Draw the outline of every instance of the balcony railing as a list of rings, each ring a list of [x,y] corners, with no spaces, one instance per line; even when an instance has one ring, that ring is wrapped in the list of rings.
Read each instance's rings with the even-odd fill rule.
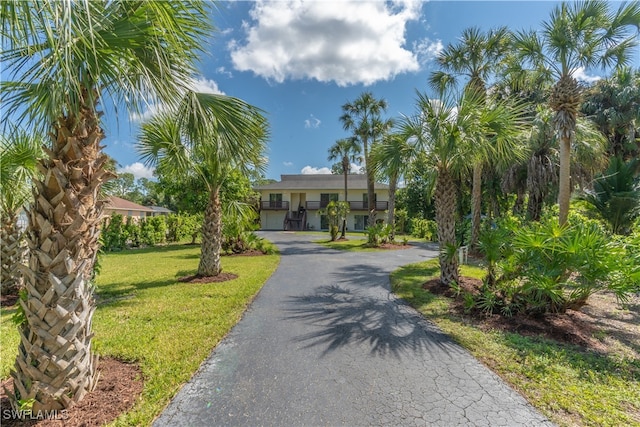
[[[369,207],[368,203],[360,201],[350,201],[349,203],[351,211],[357,211],[359,210],[368,211]],[[306,201],[306,210],[317,210],[323,208],[327,206],[328,202],[316,201]],[[377,201],[375,207],[376,211],[383,211],[388,209],[388,201]]]
[[[261,201],[261,205],[260,206],[262,210],[289,210],[289,201]]]

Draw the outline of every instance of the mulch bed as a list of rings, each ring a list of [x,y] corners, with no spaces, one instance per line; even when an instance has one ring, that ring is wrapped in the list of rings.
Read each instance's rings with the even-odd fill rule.
[[[203,276],[193,275],[179,278],[178,282],[198,284],[215,283],[229,281],[237,278],[238,276],[232,273],[221,273],[216,276]]]
[[[3,427],[7,426],[72,427],[85,427],[100,426],[111,422],[121,414],[131,409],[143,390],[142,372],[137,365],[124,362],[111,358],[99,359],[98,368],[100,375],[96,389],[90,393],[77,405],[70,410],[62,411],[54,419],[27,419],[23,421],[12,417],[11,405],[4,389],[6,386],[12,393],[13,389],[13,380],[9,379],[2,381],[0,393],[0,423]],[[36,413],[31,416],[36,418]]]
[[[455,300],[452,308],[455,313],[468,319],[477,327],[483,330],[497,330],[519,334],[525,336],[536,337],[540,336],[563,343],[574,344],[600,353],[606,350],[602,343],[593,337],[595,331],[593,325],[585,320],[585,315],[577,311],[569,310],[565,313],[549,314],[536,317],[517,314],[509,318],[498,314],[488,315],[479,311],[465,312],[462,298],[456,297],[450,287],[442,285],[438,278],[423,283],[423,288],[434,294],[447,296]],[[477,295],[482,284],[481,280],[468,277],[460,276],[460,285],[462,290]]]

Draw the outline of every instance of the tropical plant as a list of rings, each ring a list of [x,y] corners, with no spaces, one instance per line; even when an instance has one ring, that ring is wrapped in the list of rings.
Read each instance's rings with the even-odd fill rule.
[[[576,142],[575,131],[579,109],[584,95],[574,75],[579,71],[599,66],[604,68],[627,65],[637,41],[635,29],[640,28],[640,2],[623,3],[616,12],[610,12],[610,2],[602,0],[589,0],[572,4],[562,3],[554,8],[548,20],[543,22],[541,31],[520,32],[514,37],[521,62],[527,67],[543,71],[557,79],[549,98],[549,104],[554,113],[553,123],[560,143],[560,161],[558,202],[559,206],[559,224],[566,224],[571,194],[570,169],[571,147]]]
[[[348,175],[352,162],[358,161],[360,158],[361,148],[356,138],[354,137],[337,140],[329,149],[328,161],[338,160],[341,162],[342,172],[344,176],[344,201],[348,201]],[[346,234],[346,217],[345,215],[342,224],[341,238],[345,238]]]
[[[376,174],[383,174],[388,178],[389,186],[388,215],[387,224],[391,226],[390,239],[393,242],[395,238],[395,212],[396,192],[399,179],[405,172],[413,160],[417,155],[417,151],[400,133],[389,133],[383,137],[382,141],[372,148],[371,157],[372,166],[370,172]]]
[[[147,164],[155,165],[166,175],[184,176],[189,175],[200,181],[206,188],[208,195],[208,203],[205,211],[202,232],[201,256],[197,276],[216,276],[221,272],[220,255],[222,240],[222,210],[220,192],[223,183],[235,170],[247,174],[253,169],[262,170],[265,162],[264,153],[268,136],[268,125],[260,110],[238,99],[222,95],[198,93],[187,90],[177,108],[164,110],[142,124],[138,145],[140,153]]]
[[[327,218],[329,226],[329,230],[331,238],[331,242],[337,240],[339,229],[339,225],[346,217],[350,210],[349,203],[344,201],[330,201],[325,208],[319,210],[318,213],[320,215],[325,215]]]
[[[600,80],[586,91],[580,111],[596,124],[598,128],[608,139],[608,152],[610,156],[619,156],[626,160],[640,154],[640,109],[640,69],[634,71],[628,66],[615,71],[609,78]]]
[[[171,3],[160,1],[43,1],[28,2],[1,2],[0,7],[3,47],[0,59],[3,65],[3,75],[12,77],[0,83],[5,111],[15,112],[16,120],[28,120],[33,127],[47,130],[51,136],[41,168],[44,178],[36,180],[27,233],[31,252],[28,273],[25,277],[28,294],[23,306],[27,319],[20,327],[21,339],[13,377],[15,389],[14,402],[34,399],[33,411],[57,410],[71,406],[93,389],[97,381],[96,360],[91,347],[91,326],[95,305],[92,294],[91,278],[99,244],[99,230],[103,204],[100,194],[101,184],[113,177],[104,167],[108,160],[100,143],[104,138],[98,106],[103,97],[111,97],[115,105],[126,105],[131,111],[140,112],[154,101],[173,102],[182,86],[192,79],[196,54],[205,46],[204,39],[211,29],[206,3],[198,1]]]
[[[619,157],[612,157],[608,168],[603,174],[595,178],[592,190],[585,191],[579,198],[585,202],[601,218],[608,224],[612,233],[619,234],[628,234],[635,220],[640,214],[640,176],[636,176],[640,170],[640,161],[636,158],[625,162]]]
[[[17,294],[18,289],[22,288],[22,274],[19,267],[26,259],[27,247],[24,238],[23,230],[18,222],[19,214],[31,196],[31,180],[36,174],[38,161],[43,155],[42,148],[44,137],[28,134],[25,130],[18,128],[13,128],[8,135],[2,135],[0,142],[0,214],[1,226],[0,230],[1,252],[1,264],[0,289],[3,294]]]
[[[499,71],[507,54],[511,47],[511,34],[505,26],[483,33],[477,26],[463,30],[462,35],[457,43],[448,45],[437,55],[437,60],[442,69],[431,74],[429,81],[436,88],[443,88],[456,83],[456,77],[464,76],[469,79],[466,85],[467,90],[472,90],[481,98],[486,96],[487,91],[486,84],[487,80]],[[499,159],[493,156],[489,158],[485,158],[486,150],[480,150],[473,162],[472,201],[472,228],[470,245],[475,248],[480,230],[482,191],[482,181],[483,167],[486,162],[494,164],[499,161],[509,162],[517,152],[510,150],[495,152],[507,157]]]
[[[352,131],[353,135],[362,146],[367,174],[367,182],[368,208],[369,210],[368,221],[370,227],[376,224],[375,196],[375,178],[373,174],[369,172],[371,160],[370,159],[370,148],[384,133],[391,125],[390,121],[382,119],[381,115],[387,108],[387,102],[383,99],[376,99],[371,92],[364,92],[357,99],[352,102],[345,103],[342,107],[343,114],[340,119],[345,130]]]
[[[440,252],[441,282],[447,286],[454,281],[458,282],[458,263],[454,255],[458,245],[456,238],[456,196],[457,192],[456,179],[469,170],[468,159],[477,154],[481,146],[488,153],[510,145],[511,138],[519,132],[522,124],[522,110],[514,107],[503,101],[487,103],[485,98],[474,91],[465,91],[457,99],[449,92],[442,93],[440,99],[434,99],[422,94],[418,94],[418,113],[411,117],[405,117],[400,126],[401,132],[407,139],[414,138],[416,146],[424,152],[431,166],[437,173],[435,188],[436,219]]]

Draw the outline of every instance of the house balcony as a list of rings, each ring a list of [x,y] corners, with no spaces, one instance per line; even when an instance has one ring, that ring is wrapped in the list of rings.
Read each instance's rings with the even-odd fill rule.
[[[365,202],[359,201],[350,201],[349,203],[351,211],[369,211],[369,204]],[[328,205],[329,202],[317,201],[306,201],[306,210],[316,210],[324,208]],[[375,207],[376,211],[383,211],[388,209],[388,201],[377,201]]]
[[[261,210],[289,210],[289,201],[261,201],[260,206]]]

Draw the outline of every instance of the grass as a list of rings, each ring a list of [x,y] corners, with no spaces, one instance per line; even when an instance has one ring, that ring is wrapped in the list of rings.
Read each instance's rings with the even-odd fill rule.
[[[612,426],[640,426],[640,361],[630,358],[586,352],[578,347],[540,338],[531,338],[512,333],[493,331],[486,332],[474,327],[465,318],[449,312],[450,302],[448,298],[434,295],[423,289],[421,284],[439,274],[437,260],[405,266],[392,273],[391,279],[394,292],[404,299],[430,319],[526,397],[530,402],[559,425]],[[485,273],[477,267],[462,266],[461,274],[480,278]]]
[[[94,350],[101,356],[109,356],[138,363],[144,375],[144,391],[133,409],[116,420],[114,425],[149,425],[186,381],[190,378],[216,345],[240,319],[248,304],[277,267],[279,255],[251,257],[222,257],[223,271],[238,274],[238,278],[228,282],[205,284],[178,283],[177,278],[195,273],[201,248],[194,246],[169,246],[162,248],[154,248],[106,254],[101,260],[102,271],[97,281],[97,294],[98,306],[94,318]],[[17,334],[8,320],[12,310],[2,310],[2,376],[6,377],[15,357]]]

